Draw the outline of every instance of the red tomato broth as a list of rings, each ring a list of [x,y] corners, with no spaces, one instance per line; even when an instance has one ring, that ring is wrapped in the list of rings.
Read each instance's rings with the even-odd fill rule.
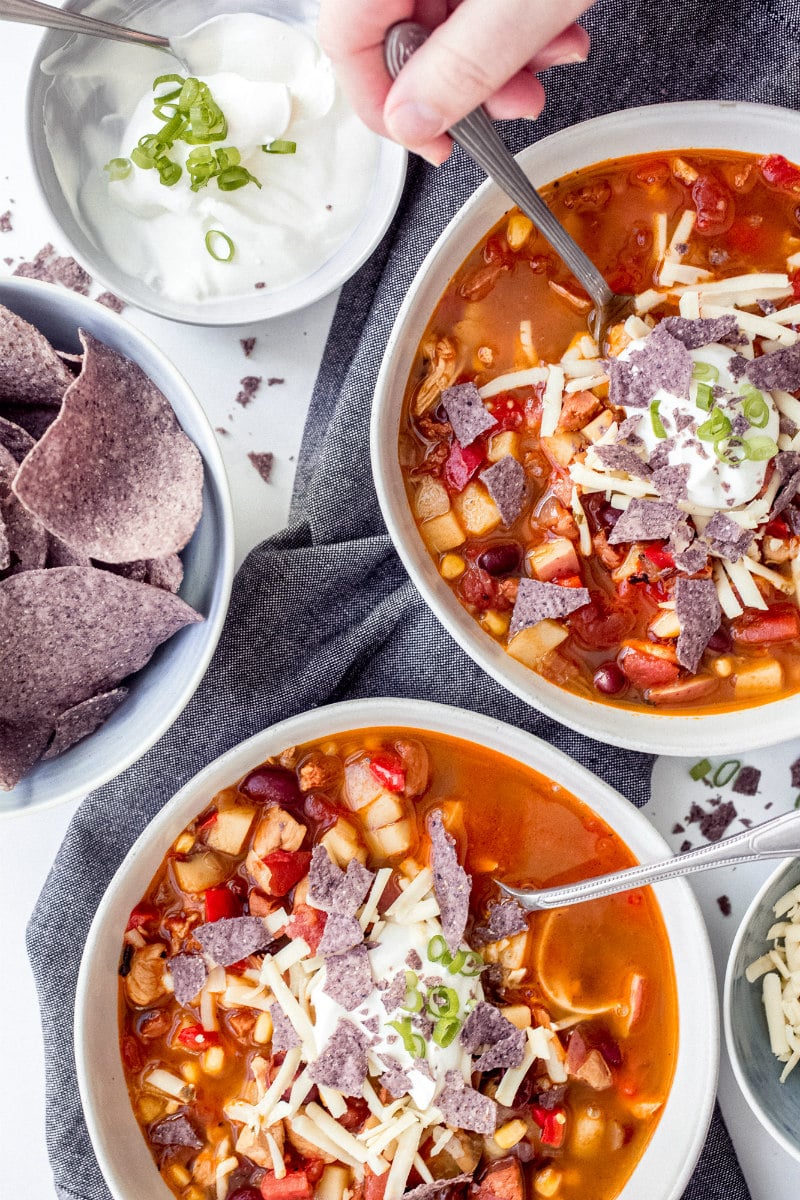
[[[548,1081],[539,1062],[528,1072],[510,1110],[503,1109],[497,1127],[521,1116],[531,1130],[524,1142],[529,1148],[519,1165],[533,1189],[540,1172],[557,1173],[562,1200],[580,1200],[591,1177],[599,1200],[616,1196],[651,1137],[671,1083],[677,1048],[677,1005],[671,955],[657,903],[649,891],[642,891],[557,911],[558,935],[548,935],[549,914],[536,914],[529,934],[484,946],[483,955],[503,976],[488,989],[494,1003],[531,1010],[534,1024],[566,1017],[571,1023],[559,1039],[600,1054],[613,1083],[599,1091],[578,1077],[572,1079],[545,1123],[537,1100]],[[471,916],[476,925],[485,920],[487,903],[499,894],[491,878],[499,873],[510,882],[546,886],[632,865],[634,856],[608,826],[572,795],[534,771],[486,749],[442,735],[387,729],[354,732],[287,752],[298,777],[309,762],[326,783],[328,803],[340,801],[341,768],[366,751],[386,774],[398,801],[409,806],[414,820],[406,850],[386,859],[369,849],[366,862],[373,870],[387,862],[395,871],[382,907],[401,890],[392,881],[427,860],[425,815],[439,807],[472,882]],[[244,1007],[218,1008],[218,1030],[204,1030],[199,1003],[181,1007],[169,991],[139,1005],[129,993],[133,954],[162,950],[166,956],[196,950],[191,930],[205,920],[203,895],[179,888],[181,863],[209,873],[207,838],[213,812],[248,809],[253,803],[245,790],[258,769],[232,788],[224,789],[179,836],[134,912],[139,915],[126,936],[120,992],[121,1051],[132,1104],[163,1177],[180,1200],[205,1200],[216,1195],[210,1164],[223,1136],[235,1145],[240,1127],[222,1114],[225,1103],[253,1095],[254,1060],[264,1058],[271,1078],[284,1056],[270,1057],[269,1044],[257,1034],[260,1011]],[[209,889],[216,901],[224,888],[240,901],[243,913],[265,911],[265,896],[244,865],[274,794],[258,810],[248,837],[236,855],[214,851],[222,866]],[[187,1114],[204,1141],[202,1149],[154,1144],[150,1134],[170,1114]],[[396,745],[411,738],[424,746],[428,782],[417,799],[409,799],[410,775],[398,773]],[[305,793],[283,789],[284,809],[305,825],[304,851],[336,826],[307,816],[314,788]],[[228,1189],[265,1186],[270,1197],[279,1179],[240,1153]],[[305,903],[305,879],[288,898],[267,899],[268,906],[292,908],[294,932],[306,937],[309,914],[321,915]],[[154,1068],[163,1068],[192,1086],[193,1097],[171,1101],[145,1081]],[[284,1141],[288,1174],[310,1179],[321,1163]],[[482,1154],[474,1176],[478,1183],[510,1156],[496,1147]],[[340,802],[337,812],[355,829],[359,847],[370,837],[356,815]],[[367,1113],[362,1101],[348,1100],[347,1127],[359,1130]],[[552,997],[554,991],[570,992],[580,1012]],[[447,1175],[446,1155],[429,1163]],[[258,965],[258,955],[238,966]],[[484,1085],[503,1075],[485,1075]],[[407,1187],[421,1182],[414,1172]]]
[[[570,476],[538,438],[543,385],[520,386],[485,401],[498,425],[461,449],[436,398],[442,387],[473,381],[480,388],[498,376],[544,362],[555,362],[585,332],[588,303],[569,273],[535,229],[513,250],[513,225],[522,215],[512,209],[467,257],[437,305],[415,358],[405,397],[399,451],[409,501],[429,552],[456,597],[487,633],[508,650],[507,630],[519,578],[538,577],[525,562],[526,554],[561,537],[575,542],[578,532],[569,506]],[[653,645],[672,649],[675,641],[650,631],[660,603],[671,598],[676,566],[663,541],[639,543],[647,561],[625,581],[611,578],[621,556],[603,543],[616,520],[600,492],[582,495],[594,546],[591,557],[581,557],[577,573],[564,566],[553,581],[589,588],[593,602],[562,620],[569,637],[534,660],[520,654],[519,660],[556,684],[593,700],[633,709],[657,703],[659,711],[703,713],[750,707],[800,690],[797,607],[767,581],[757,582],[769,611],[749,609],[738,619],[723,618],[717,647],[712,643],[696,675],[688,677],[673,663],[651,661]],[[785,272],[787,255],[800,249],[800,170],[780,157],[689,150],[615,160],[575,173],[542,189],[551,207],[617,290],[641,293],[654,286],[654,213],[664,213],[669,237],[682,213],[690,208],[699,218],[683,264],[712,272],[716,279],[755,272]],[[478,474],[497,460],[492,440],[508,431],[517,441],[510,453],[523,463],[533,498],[513,524],[466,535],[462,544],[438,544],[420,491],[426,480],[444,484],[453,507],[461,503],[469,483],[486,493]],[[778,565],[784,545],[795,558],[800,541],[784,523],[774,520],[757,530],[774,538]],[[736,680],[760,665],[774,665],[772,681],[761,689]],[[649,687],[670,685],[676,678],[687,699],[648,696]],[[514,564],[483,570],[486,553],[505,555]],[[608,386],[593,388],[598,413],[607,410]],[[454,452],[469,457],[469,471],[449,469]],[[577,450],[590,444],[568,417],[560,433],[576,429]],[[679,310],[665,301],[652,310],[656,321]],[[529,353],[521,340],[520,321],[530,321]],[[621,652],[632,640],[632,649],[626,673]],[[800,275],[793,276],[791,304],[796,303]],[[711,658],[727,658],[717,673]],[[567,289],[570,303],[552,289]]]

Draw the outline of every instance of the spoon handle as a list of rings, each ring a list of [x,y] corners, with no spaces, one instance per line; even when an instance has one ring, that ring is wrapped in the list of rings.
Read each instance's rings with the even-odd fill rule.
[[[0,0],[0,20],[43,26],[71,33],[80,33],[119,41],[139,43],[161,49],[169,49],[169,42],[167,38],[123,27],[80,14],[41,3],[37,0]]]
[[[501,139],[484,109],[479,107],[457,122],[448,131],[453,138],[532,221],[586,289],[597,308],[605,308],[615,300],[614,294],[597,268],[554,215]],[[428,32],[415,22],[401,22],[390,28],[385,45],[385,57],[388,71],[395,78],[412,54],[427,40]]]
[[[641,865],[621,871],[563,886],[539,891],[513,888],[498,881],[501,888],[528,910],[550,909],[610,895],[623,891],[664,881],[707,869],[778,857],[800,855],[800,811],[793,811],[715,843],[711,843],[660,862]]]

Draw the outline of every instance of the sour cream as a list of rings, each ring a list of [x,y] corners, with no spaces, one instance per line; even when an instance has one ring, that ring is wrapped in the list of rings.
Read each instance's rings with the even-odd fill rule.
[[[688,464],[689,468],[687,483],[687,500],[691,505],[722,511],[738,508],[750,502],[763,487],[768,462],[746,459],[730,464],[717,456],[713,442],[698,438],[698,429],[709,420],[710,413],[697,405],[697,384],[692,382],[688,400],[661,388],[652,396],[667,437],[675,441],[667,456],[668,465]],[[688,351],[693,362],[707,364],[718,371],[713,387],[719,390],[713,402],[732,423],[743,414],[744,399],[740,389],[741,380],[732,375],[730,364],[737,352],[720,344],[712,344]],[[657,435],[650,411],[627,406],[625,415],[641,417],[634,433],[645,443],[648,459],[665,440]],[[779,414],[770,392],[763,392],[763,397],[768,409],[768,419],[763,427],[744,429],[741,435],[745,441],[750,437],[765,435],[776,442],[779,434]],[[643,348],[648,338],[641,338],[632,342],[619,357],[625,360],[634,352]]]
[[[184,163],[193,147],[176,140],[169,155],[185,169],[173,187],[162,186],[157,171],[133,167],[127,178],[109,182],[101,160],[80,193],[81,209],[107,254],[120,269],[141,279],[153,290],[177,302],[199,302],[248,293],[255,288],[275,291],[312,274],[335,253],[356,226],[366,206],[376,170],[379,139],[357,119],[338,90],[329,63],[311,36],[300,28],[257,14],[227,14],[213,19],[172,43],[191,73],[206,83],[229,124],[226,137],[211,147],[236,146],[242,165],[260,181],[226,193],[214,181],[193,193]],[[116,109],[104,119],[106,126],[123,128],[114,156],[127,159],[141,137],[158,132],[161,122],[153,114],[153,76],[148,65],[134,84],[128,71],[106,87]],[[218,229],[234,244],[232,261],[217,262],[206,248],[206,234]],[[297,142],[295,154],[266,154],[261,147],[276,139]]]

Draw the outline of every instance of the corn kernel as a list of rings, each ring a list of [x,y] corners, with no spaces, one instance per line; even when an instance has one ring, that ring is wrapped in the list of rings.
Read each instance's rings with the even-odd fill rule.
[[[194,1185],[185,1191],[184,1196],[184,1200],[206,1200],[206,1192]]]
[[[174,844],[173,850],[179,854],[187,854],[191,850],[195,843],[195,837],[191,833],[184,831],[178,838]]]
[[[510,614],[500,612],[496,610],[489,610],[481,617],[481,623],[486,630],[494,636],[499,637],[507,633],[510,623]]]
[[[553,1197],[559,1189],[561,1181],[561,1177],[560,1172],[551,1167],[547,1167],[537,1173],[534,1180],[534,1185],[536,1194],[544,1197]]]
[[[497,1129],[494,1136],[494,1140],[501,1149],[508,1150],[519,1143],[528,1131],[525,1122],[519,1119],[513,1119]]]
[[[712,668],[719,677],[726,678],[732,674],[733,666],[732,659],[728,656],[720,656],[713,660]]]
[[[466,561],[459,555],[449,553],[445,554],[440,564],[440,573],[442,577],[448,580],[454,580],[460,577],[466,569]]]
[[[163,1114],[163,1101],[154,1096],[148,1095],[143,1095],[138,1102],[138,1112],[141,1120],[147,1124],[155,1120]]]
[[[201,1062],[203,1071],[207,1074],[213,1075],[218,1074],[223,1070],[225,1063],[225,1055],[221,1046],[214,1046],[206,1050],[202,1057]]]
[[[182,1104],[176,1099],[172,1099],[167,1102],[164,1110],[167,1116],[172,1115],[178,1111]]]
[[[270,1012],[264,1011],[259,1016],[256,1021],[253,1031],[253,1039],[257,1044],[262,1045],[267,1043],[271,1040],[273,1032],[273,1024]]]
[[[525,1004],[516,1004],[503,1007],[500,1010],[503,1016],[517,1028],[523,1030],[531,1027],[532,1021],[530,1008]]]
[[[182,1164],[172,1164],[167,1172],[171,1181],[174,1186],[182,1188],[191,1183],[191,1174]]]
[[[509,219],[506,234],[508,245],[514,251],[521,249],[527,241],[533,229],[533,224],[531,220],[521,213],[514,213]]]
[[[196,1084],[199,1082],[201,1073],[197,1063],[194,1061],[185,1061],[180,1068],[180,1073],[189,1083]]]

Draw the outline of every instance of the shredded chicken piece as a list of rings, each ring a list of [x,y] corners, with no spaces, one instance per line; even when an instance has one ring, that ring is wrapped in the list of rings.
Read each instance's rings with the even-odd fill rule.
[[[453,339],[445,337],[428,341],[423,348],[423,356],[429,365],[425,376],[417,387],[413,403],[415,416],[420,416],[429,410],[437,401],[443,390],[452,384],[458,368],[458,358],[457,345]]]

